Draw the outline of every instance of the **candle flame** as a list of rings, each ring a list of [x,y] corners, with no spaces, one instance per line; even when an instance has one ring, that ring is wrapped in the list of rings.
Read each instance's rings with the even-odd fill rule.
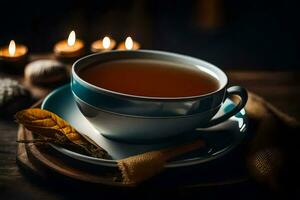
[[[108,49],[110,46],[110,42],[111,44],[110,39],[110,38],[106,36],[106,37],[103,38],[102,43],[104,49]]]
[[[74,30],[72,31],[71,31],[68,37],[68,38],[67,42],[68,46],[73,46],[75,43],[76,39],[76,35]]]
[[[15,54],[16,49],[16,45],[14,40],[11,40],[9,44],[8,51],[10,56],[14,56]]]
[[[133,41],[131,37],[127,37],[125,41],[125,47],[127,50],[131,50],[133,47]]]

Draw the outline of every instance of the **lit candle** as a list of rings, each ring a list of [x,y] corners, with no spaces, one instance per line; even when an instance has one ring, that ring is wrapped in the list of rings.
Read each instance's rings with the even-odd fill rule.
[[[17,44],[16,44],[14,40],[11,40],[8,46],[2,47],[0,49],[0,65],[2,70],[3,68],[3,71],[19,73],[19,72],[23,72],[23,70],[28,60],[28,56],[27,54],[28,50],[26,46],[25,45]]]
[[[140,44],[137,42],[133,40],[132,39],[131,37],[127,37],[125,41],[125,42],[120,43],[117,49],[120,50],[136,50],[140,48]]]
[[[80,39],[76,39],[76,36],[75,31],[71,31],[69,35],[67,40],[62,40],[55,44],[54,49],[55,56],[60,60],[68,62],[68,61],[72,62],[74,61],[84,54],[84,44]]]
[[[105,36],[102,40],[98,40],[92,43],[91,47],[91,51],[93,52],[97,52],[108,51],[114,49],[114,48],[116,45],[116,44],[115,40],[112,39],[107,36]]]

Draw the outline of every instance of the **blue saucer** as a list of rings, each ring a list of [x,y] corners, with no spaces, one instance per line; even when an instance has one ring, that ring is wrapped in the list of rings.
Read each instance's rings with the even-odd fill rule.
[[[149,151],[174,146],[183,143],[190,142],[196,138],[201,138],[206,142],[206,147],[179,157],[167,163],[165,167],[171,168],[196,165],[214,160],[225,155],[238,146],[245,137],[248,126],[248,123],[245,110],[243,109],[235,116],[232,117],[225,122],[213,127],[205,129],[197,129],[194,133],[188,134],[182,138],[175,138],[166,142],[157,144],[150,144],[144,145],[123,143],[106,138],[97,131],[79,111],[71,93],[70,85],[68,84],[50,93],[43,102],[41,108],[51,111],[67,121],[81,133],[86,135],[103,148],[111,155],[112,159],[101,159],[92,157],[77,153],[72,151],[52,144],[53,148],[62,153],[75,159],[92,164],[109,167],[117,167],[117,160]],[[216,116],[218,116],[225,112],[228,112],[234,105],[232,101],[226,100]]]

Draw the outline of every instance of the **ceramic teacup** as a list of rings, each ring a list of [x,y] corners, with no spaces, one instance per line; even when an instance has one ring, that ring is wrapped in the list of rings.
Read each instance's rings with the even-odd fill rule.
[[[247,93],[245,89],[239,86],[234,86],[227,88],[228,79],[225,73],[217,67],[209,63],[199,59],[183,55],[159,51],[145,50],[137,51],[113,51],[89,55],[80,59],[73,64],[71,87],[74,98],[81,112],[100,133],[110,138],[130,142],[151,142],[189,132],[194,130],[195,128],[212,126],[220,123],[228,119],[240,111],[245,105],[247,101]],[[113,91],[93,85],[82,79],[79,74],[82,69],[113,60],[134,59],[149,59],[166,61],[183,64],[180,67],[192,67],[214,77],[219,82],[219,87],[214,91],[210,93],[198,96],[165,98],[155,97],[136,96]],[[229,112],[217,118],[212,119],[222,105],[226,98],[235,95],[240,96],[240,102]]]

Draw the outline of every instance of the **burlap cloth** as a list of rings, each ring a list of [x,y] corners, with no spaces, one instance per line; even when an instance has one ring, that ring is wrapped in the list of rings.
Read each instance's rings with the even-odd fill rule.
[[[296,177],[300,168],[298,168],[299,155],[295,154],[299,148],[299,144],[298,136],[300,128],[299,122],[293,118],[282,112],[260,97],[250,92],[249,97],[246,107],[247,114],[250,121],[249,123],[254,136],[249,142],[249,147],[247,147],[247,151],[246,157],[249,174],[256,180],[273,188],[279,188],[289,186],[295,186],[292,181],[298,181]],[[182,154],[202,147],[204,144],[200,139],[198,141],[171,149],[166,149],[150,152],[120,160],[118,161],[118,165],[123,177],[124,184],[137,184],[153,176],[162,171],[167,160]]]
[[[265,184],[273,189],[299,189],[299,168],[300,158],[297,154],[299,147],[300,122],[284,113],[262,98],[252,93],[249,93],[249,98],[246,106],[246,110],[252,125],[252,130],[254,136],[249,145],[248,152],[246,156],[247,160],[247,165],[250,173],[254,179]]]

